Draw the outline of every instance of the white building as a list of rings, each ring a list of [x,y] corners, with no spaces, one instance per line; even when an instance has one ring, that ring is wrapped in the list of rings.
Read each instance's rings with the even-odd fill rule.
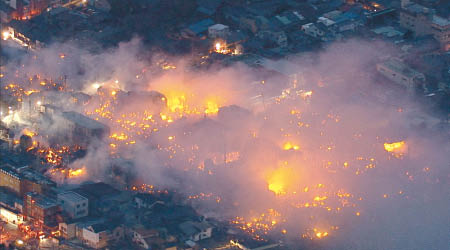
[[[228,26],[227,25],[219,24],[215,24],[209,27],[208,28],[208,36],[211,38],[222,38],[224,39],[229,35],[230,31]]]
[[[115,226],[110,224],[104,223],[100,223],[89,226],[84,227],[82,231],[82,237],[83,243],[92,248],[98,249],[106,247],[112,242],[116,242],[124,238],[124,230],[122,226]]]
[[[58,202],[66,213],[73,219],[84,217],[88,215],[88,198],[84,197],[79,194],[72,191],[68,191],[70,192],[65,192],[57,195]]]
[[[12,210],[2,207],[0,207],[0,219],[3,221],[16,225],[23,223],[23,217],[19,211],[16,211]]]
[[[379,62],[376,66],[377,71],[384,76],[393,82],[402,86],[403,86],[411,93],[419,86],[423,85],[425,80],[425,76],[421,73],[414,70],[405,64],[399,59],[392,58],[384,62],[380,63]]]
[[[314,23],[310,23],[302,25],[301,29],[308,35],[309,35],[313,37],[319,38],[323,36],[324,34],[324,32],[317,27]]]

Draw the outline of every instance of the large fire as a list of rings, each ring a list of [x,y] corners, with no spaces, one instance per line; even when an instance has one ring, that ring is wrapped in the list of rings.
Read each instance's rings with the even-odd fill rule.
[[[267,177],[268,189],[278,195],[286,194],[289,190],[293,188],[293,183],[294,185],[297,181],[297,174],[293,168],[286,166],[282,166],[270,172]]]
[[[397,142],[389,143],[384,143],[384,149],[389,152],[397,152],[404,151],[406,147],[406,145],[405,141],[401,141]]]
[[[400,142],[384,143],[384,149],[388,152],[392,153],[394,156],[398,158],[403,156],[408,150],[408,146],[405,141],[398,141]]]
[[[173,187],[193,202],[212,202],[219,212],[222,207],[228,208],[226,215],[231,224],[259,240],[263,240],[271,236],[286,235],[304,239],[319,240],[330,238],[347,225],[369,213],[364,210],[379,199],[392,202],[396,199],[408,199],[401,182],[367,192],[361,183],[373,184],[372,180],[381,177],[401,176],[407,184],[422,176],[427,176],[431,171],[429,166],[421,166],[420,171],[390,168],[390,161],[407,161],[409,157],[401,157],[413,146],[411,141],[386,142],[382,130],[391,131],[389,126],[379,128],[380,124],[360,123],[351,110],[338,109],[331,93],[322,94],[327,88],[326,80],[321,79],[303,87],[297,80],[285,89],[280,89],[271,97],[263,96],[261,88],[278,88],[264,81],[255,88],[248,99],[259,97],[262,108],[249,105],[241,110],[233,99],[236,94],[225,84],[211,87],[212,78],[208,76],[193,77],[176,64],[158,61],[157,67],[167,73],[154,82],[144,83],[143,91],[128,91],[126,86],[113,79],[87,84],[90,100],[85,103],[76,102],[75,106],[83,110],[86,116],[108,125],[111,131],[105,142],[109,145],[108,158],[123,158],[135,160],[141,170],[151,165],[155,168],[165,168],[148,171],[149,175],[170,171],[176,172],[175,184],[181,179],[190,185]],[[49,166],[51,174],[73,179],[90,177],[90,165],[74,167],[65,158],[75,150],[69,146],[39,147],[37,151],[43,163]],[[2,88],[22,103],[24,98],[37,96],[46,91],[70,92],[70,88],[61,82],[42,76],[33,76],[21,85],[13,81]],[[132,185],[131,190],[151,193],[170,192],[163,187],[160,191],[157,184],[140,184]],[[228,53],[225,44],[217,42],[214,49],[218,53]],[[141,70],[132,81],[146,81],[145,70]],[[28,128],[22,131],[35,139],[36,133]],[[60,60],[70,60],[70,54],[57,55]],[[231,110],[228,117],[227,108]]]

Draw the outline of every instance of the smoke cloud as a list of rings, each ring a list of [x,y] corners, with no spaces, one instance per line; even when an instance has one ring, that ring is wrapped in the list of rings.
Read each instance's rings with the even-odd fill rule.
[[[175,58],[148,52],[137,38],[106,51],[93,53],[74,44],[56,44],[10,63],[6,77],[10,82],[36,75],[55,79],[65,75],[67,88],[92,95],[89,100],[66,108],[81,112],[108,125],[111,129],[111,141],[88,148],[87,156],[71,164],[73,168],[85,167],[91,178],[97,180],[103,177],[114,159],[124,158],[133,162],[134,182],[150,184],[159,189],[174,190],[192,198],[188,201],[208,215],[232,221],[237,226],[253,233],[254,237],[283,238],[291,249],[444,249],[449,246],[450,204],[450,191],[448,154],[450,150],[447,131],[436,126],[439,122],[404,92],[376,75],[374,63],[394,54],[395,50],[382,43],[357,40],[333,44],[323,51],[294,57],[281,70],[298,73],[296,79],[260,67],[254,68],[241,64],[225,67],[214,65],[205,70],[196,70],[191,67],[192,58]],[[404,141],[402,150],[386,151],[383,144]],[[20,73],[10,69],[19,68]]]

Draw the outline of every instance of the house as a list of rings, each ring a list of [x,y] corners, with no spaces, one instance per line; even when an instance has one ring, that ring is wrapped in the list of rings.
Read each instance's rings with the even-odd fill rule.
[[[142,227],[138,227],[133,229],[132,230],[132,240],[135,244],[144,249],[151,249],[151,245],[156,243],[154,242],[160,240],[163,240],[159,238],[159,232],[156,230],[150,229],[146,229]]]
[[[61,238],[62,237],[65,239],[72,239],[76,237],[76,226],[77,222],[75,221],[63,221],[65,222],[61,222],[58,224],[58,228],[61,234]]]
[[[154,205],[159,204],[164,204],[164,201],[163,201],[159,199],[154,195],[146,193],[138,193],[134,198],[134,200],[138,208],[138,209],[145,208],[152,208]]]
[[[281,29],[286,31],[287,30],[294,30],[298,29],[301,25],[307,23],[306,18],[297,11],[285,11],[285,12],[278,14],[271,18],[271,21],[275,24]]]
[[[88,246],[96,249],[103,248],[109,245],[114,242],[118,242],[124,238],[124,228],[120,225],[115,225],[112,223],[105,222],[107,223],[99,223],[91,225],[84,227],[82,232],[83,243]]]
[[[363,21],[361,17],[358,13],[348,11],[348,12],[343,13],[334,18],[330,19],[335,22],[337,31],[339,32],[352,31],[356,30],[359,27],[363,25]]]
[[[376,68],[379,73],[387,78],[393,82],[406,88],[409,93],[414,93],[417,88],[423,86],[425,80],[425,76],[421,73],[416,71],[408,66],[400,60],[395,58],[388,59],[389,60],[376,64]]]
[[[305,34],[309,35],[313,37],[318,38],[322,37],[324,34],[324,32],[320,29],[313,23],[310,23],[302,25],[301,29],[305,32]]]
[[[208,36],[211,38],[224,38],[230,34],[230,30],[228,26],[226,25],[220,24],[216,24],[209,27],[208,28]]]
[[[323,41],[330,41],[334,40],[336,31],[336,22],[328,18],[324,17],[319,17],[316,23],[310,23],[302,25],[301,29],[308,35],[322,40]]]
[[[263,40],[267,41],[271,41],[280,47],[285,47],[289,44],[288,43],[287,37],[285,32],[281,30],[271,30],[267,29],[269,30],[262,30],[257,33],[257,37]]]
[[[87,227],[94,224],[102,223],[106,222],[104,218],[93,218],[85,217],[78,219],[71,219],[71,218],[67,216],[63,216],[63,218],[61,222],[59,222],[58,228],[61,234],[61,236],[65,239],[72,239],[76,238],[81,240],[82,242],[83,238],[83,228]]]
[[[187,240],[198,241],[209,238],[211,239],[213,226],[209,223],[206,221],[197,222],[193,221],[186,221],[178,225],[180,231],[183,238]]]

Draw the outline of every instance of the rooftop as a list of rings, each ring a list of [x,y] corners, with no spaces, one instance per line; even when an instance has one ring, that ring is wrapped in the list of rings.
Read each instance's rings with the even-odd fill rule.
[[[433,11],[432,10],[428,8],[418,4],[413,3],[415,4],[411,4],[405,7],[404,10],[413,14],[429,14]]]
[[[184,235],[188,236],[207,230],[207,229],[213,227],[208,222],[204,221],[201,222],[185,221],[178,226],[181,231]]]
[[[228,28],[228,27],[227,25],[219,24],[215,24],[211,26],[210,25],[209,29],[213,29],[220,30]]]
[[[391,26],[384,26],[378,28],[372,29],[373,32],[379,35],[382,35],[390,38],[391,37],[400,36],[404,35],[405,32],[402,32],[398,30]]]
[[[58,194],[58,199],[70,200],[71,201],[78,202],[88,200],[85,197],[77,193],[72,191],[67,191],[69,192],[63,192],[65,193]]]
[[[27,196],[30,196],[34,202],[36,206],[37,206],[43,209],[51,208],[52,207],[57,206],[57,205],[56,201],[45,196],[39,195],[40,194],[29,192],[31,193],[27,193]]]
[[[67,112],[63,112],[62,115],[64,118],[78,125],[89,128],[90,129],[106,129],[106,125],[103,124],[85,116],[79,113],[71,111]]]
[[[399,72],[409,77],[415,77],[421,75],[423,75],[422,74],[414,70],[400,60],[393,58],[390,59],[382,63],[384,66],[394,71]]]
[[[24,178],[28,180],[32,181],[36,183],[42,184],[55,185],[56,187],[56,183],[51,180],[45,176],[35,170],[29,169],[27,169],[22,172],[21,173]]]
[[[75,190],[80,190],[80,193],[97,198],[100,198],[107,195],[112,195],[119,194],[120,192],[111,186],[107,184],[102,182],[98,182],[98,183],[85,184]]]
[[[436,15],[434,15],[432,19],[432,23],[440,26],[446,26],[450,25],[450,20],[448,18],[444,18]]]
[[[19,174],[17,173],[12,169],[6,166],[2,166],[0,169],[0,171],[1,171],[15,177],[19,179],[21,178]]]
[[[263,59],[261,65],[265,68],[269,70],[272,70],[282,74],[286,76],[290,76],[294,74],[300,73],[299,67],[296,65],[286,60],[280,60],[276,61],[268,59],[264,58],[266,59]]]
[[[159,232],[157,230],[151,229],[147,229],[143,227],[138,227],[134,229],[135,232],[139,234],[144,238],[149,237],[155,237],[159,236]]]
[[[209,27],[214,24],[214,22],[213,20],[208,18],[193,24],[187,28],[195,34],[199,34],[207,30],[208,28]]]

